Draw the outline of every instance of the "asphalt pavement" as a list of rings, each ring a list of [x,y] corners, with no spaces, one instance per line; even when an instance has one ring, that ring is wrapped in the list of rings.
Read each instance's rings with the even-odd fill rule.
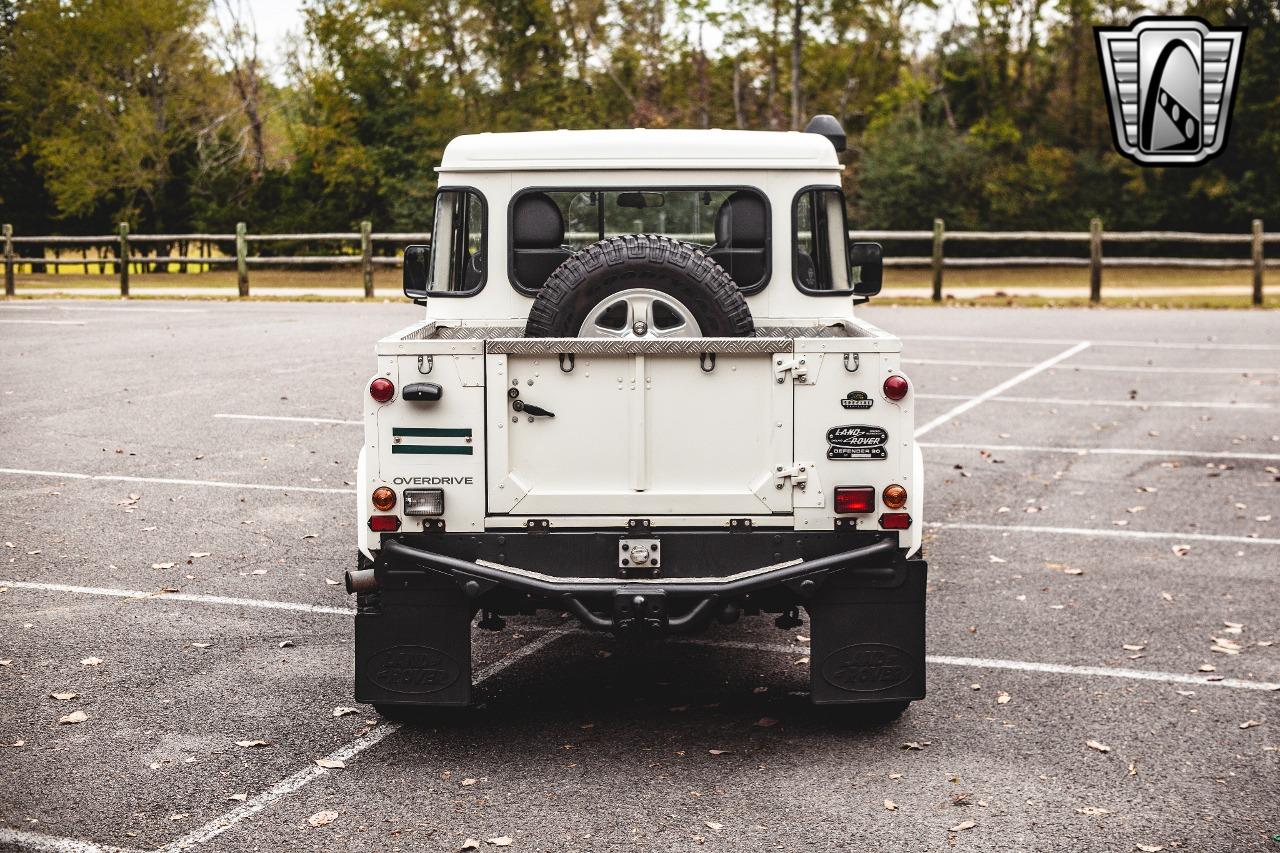
[[[638,654],[559,618],[510,619],[503,633],[474,632],[479,708],[428,727],[399,727],[352,701],[351,604],[338,582],[354,558],[353,478],[362,388],[373,369],[373,341],[416,320],[419,308],[398,304],[65,301],[0,303],[0,850],[462,850],[469,838],[494,851],[698,850],[1280,851],[1280,330],[1275,313],[872,307],[864,316],[905,338],[905,366],[914,383],[926,460],[929,696],[891,725],[863,730],[807,700],[806,628],[782,631],[762,617]]]

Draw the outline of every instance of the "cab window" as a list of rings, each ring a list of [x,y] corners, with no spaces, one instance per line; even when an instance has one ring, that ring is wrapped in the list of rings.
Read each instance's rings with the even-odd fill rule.
[[[695,245],[723,267],[743,291],[750,293],[765,287],[769,273],[770,214],[762,193],[748,188],[691,188],[655,189],[607,188],[526,190],[513,198],[510,214],[510,266],[512,283],[522,292],[535,293],[558,266],[576,252],[609,237],[632,234],[659,234]]]
[[[846,220],[844,194],[837,188],[806,188],[795,197],[793,212],[794,231],[793,271],[794,281],[801,291],[818,295],[842,295],[852,292],[854,280],[850,273],[848,250],[848,229]]]
[[[470,295],[480,290],[486,278],[485,207],[482,197],[476,191],[461,189],[443,189],[437,192],[428,271],[428,291],[433,295]]]

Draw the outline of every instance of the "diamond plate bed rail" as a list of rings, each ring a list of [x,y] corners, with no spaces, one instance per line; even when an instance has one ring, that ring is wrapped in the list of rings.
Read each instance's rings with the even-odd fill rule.
[[[793,351],[794,341],[787,338],[767,338],[725,337],[721,338],[660,338],[628,339],[594,338],[499,338],[486,341],[486,352],[516,355],[555,355],[563,353],[598,355],[697,355],[703,353],[715,353],[721,355],[752,354],[768,354]]]

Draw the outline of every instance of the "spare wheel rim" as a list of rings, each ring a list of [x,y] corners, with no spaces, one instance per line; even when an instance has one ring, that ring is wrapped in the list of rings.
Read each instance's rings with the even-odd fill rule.
[[[679,338],[702,337],[700,326],[690,310],[678,300],[660,291],[647,288],[634,288],[613,294],[595,305],[588,313],[578,332],[578,337],[598,337],[628,339],[653,338]]]

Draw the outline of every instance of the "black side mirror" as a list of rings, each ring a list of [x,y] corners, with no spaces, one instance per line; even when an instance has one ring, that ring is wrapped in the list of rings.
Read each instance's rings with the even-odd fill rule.
[[[851,242],[849,246],[849,257],[854,294],[867,297],[874,296],[881,291],[883,280],[883,265],[882,246],[874,242]]]
[[[410,245],[405,250],[403,260],[403,292],[408,298],[416,300],[428,298],[428,267],[431,247],[423,245]]]

